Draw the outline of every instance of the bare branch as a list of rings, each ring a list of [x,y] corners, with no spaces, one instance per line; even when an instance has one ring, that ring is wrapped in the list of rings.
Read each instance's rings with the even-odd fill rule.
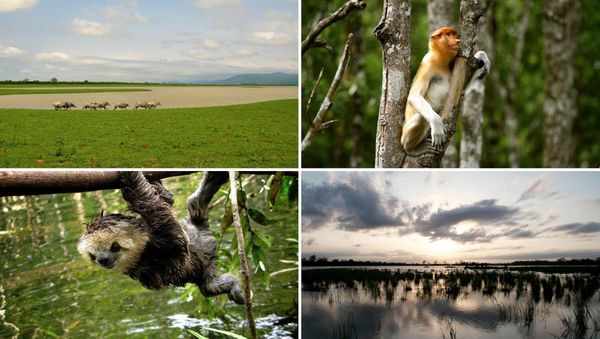
[[[320,71],[317,79],[309,97],[307,102],[306,109],[306,113],[309,120],[309,125],[312,126],[312,122],[313,118],[310,117],[310,115],[309,111],[312,100],[316,91],[316,89],[322,78],[324,69],[323,66]]]
[[[122,187],[117,171],[46,171],[29,170],[25,171],[0,171],[0,196],[15,196],[80,192],[113,189],[118,189]],[[153,181],[166,178],[191,174],[194,171],[146,171],[144,174],[148,180]],[[268,175],[274,174],[274,171],[242,171],[243,174]],[[285,171],[284,175],[298,177],[298,172]]]
[[[321,32],[329,26],[347,16],[352,10],[357,9],[361,10],[365,8],[367,4],[362,0],[349,0],[336,11],[324,19],[319,22],[309,33],[303,42],[301,47],[302,55],[309,49],[314,46],[315,40]],[[322,43],[320,42],[318,47],[322,47]]]
[[[30,195],[79,192],[121,188],[122,184],[119,179],[117,171],[6,171],[0,173],[0,196],[23,195]],[[156,180],[176,176],[187,175],[194,172],[160,172],[143,172],[148,180]]]
[[[323,125],[322,122],[326,114],[332,106],[332,98],[340,84],[350,56],[350,49],[352,42],[353,34],[349,34],[345,46],[337,71],[326,95],[309,129],[302,142],[301,150],[304,151],[310,144],[312,139],[317,133],[323,129]]]

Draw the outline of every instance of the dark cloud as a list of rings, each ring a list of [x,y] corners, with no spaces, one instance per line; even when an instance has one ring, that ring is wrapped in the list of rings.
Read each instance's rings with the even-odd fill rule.
[[[574,223],[566,224],[554,227],[548,229],[549,231],[564,232],[568,234],[578,235],[585,234],[596,233],[600,232],[600,222],[590,222],[588,223]]]
[[[517,203],[523,201],[533,199],[547,199],[555,197],[559,197],[559,192],[548,192],[545,187],[545,179],[542,178],[537,180],[530,185],[521,195],[517,201]]]
[[[543,181],[542,179],[538,179],[525,190],[517,201],[518,202],[525,200],[530,199],[536,196],[542,189]]]
[[[309,238],[307,239],[303,239],[303,243],[308,246],[313,245],[316,241],[317,240],[313,238]]]
[[[517,228],[514,228],[501,234],[502,236],[512,238],[531,238],[535,236],[536,234],[528,230],[525,230]]]
[[[422,235],[436,240],[445,238],[454,240],[461,243],[478,241],[481,242],[487,242],[492,239],[492,235],[487,232],[482,226],[499,223],[506,225],[515,225],[516,223],[510,219],[520,214],[520,209],[503,205],[499,205],[495,199],[489,199],[476,202],[469,205],[463,205],[455,208],[447,209],[439,209],[431,214],[429,208],[425,206],[419,206],[413,207],[411,213],[414,218],[414,230]],[[465,232],[457,234],[455,226],[467,220],[479,225]],[[502,236],[502,234],[495,234],[494,237],[498,236]]]
[[[334,224],[337,228],[347,230],[363,230],[395,226],[400,226],[401,220],[395,211],[398,199],[386,195],[376,188],[376,183],[364,175],[352,174],[349,183],[341,183],[314,185],[302,185],[302,227],[306,230],[318,229],[328,223]]]

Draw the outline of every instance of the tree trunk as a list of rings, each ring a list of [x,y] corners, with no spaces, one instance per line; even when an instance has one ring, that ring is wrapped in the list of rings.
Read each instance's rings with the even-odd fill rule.
[[[485,79],[478,79],[472,78],[465,91],[461,113],[462,133],[460,147],[460,168],[476,168],[480,167],[483,139],[483,115],[485,92]],[[482,0],[482,7],[487,8],[487,11],[480,20],[475,47],[476,50],[485,50],[494,68],[493,41],[491,33],[491,18],[493,11],[492,6],[488,6],[489,0]]]
[[[410,44],[411,24],[410,19],[411,5],[409,0],[385,0],[382,17],[376,28],[374,33],[382,45],[383,59],[382,91],[377,128],[375,164],[375,168],[390,168],[401,167],[405,154],[400,142],[401,129],[404,121],[404,114],[406,102],[410,86],[410,63],[411,51]]]
[[[454,0],[428,0],[428,4],[427,6],[428,12],[429,34],[431,34],[440,27],[453,26],[454,16]],[[455,138],[453,137],[450,142],[442,160],[442,167],[449,168],[454,168],[458,166],[458,151],[456,145]]]
[[[405,155],[401,163],[402,167],[440,167],[442,158],[456,130],[456,124],[458,116],[458,108],[461,102],[462,94],[467,81],[477,66],[477,62],[474,58],[474,52],[473,48],[475,36],[477,31],[477,24],[479,19],[483,13],[479,5],[479,0],[462,0],[460,8],[460,25],[459,30],[461,34],[460,48],[454,64],[450,80],[449,93],[442,111],[440,115],[444,123],[445,137],[439,152],[433,153],[426,153],[416,156],[411,156]]]
[[[577,33],[580,20],[580,9],[581,5],[579,0],[544,0],[543,23],[544,46],[546,62],[547,82],[546,95],[544,105],[544,144],[543,163],[544,167],[569,167],[573,165],[573,157],[574,143],[572,134],[574,121],[577,114],[576,100],[577,94],[575,87],[575,62],[574,57],[576,49]]]
[[[441,27],[454,27],[454,0],[428,0],[427,8],[428,12],[428,20],[429,34],[431,34],[437,29]]]

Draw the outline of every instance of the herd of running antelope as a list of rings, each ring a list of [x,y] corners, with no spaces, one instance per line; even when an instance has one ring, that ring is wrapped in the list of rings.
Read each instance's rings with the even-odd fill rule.
[[[131,106],[127,103],[119,103],[112,105],[105,101],[106,102],[95,102],[87,103],[83,106],[82,110],[91,110],[104,109],[104,110],[108,109],[108,106],[113,106],[113,110],[119,109],[126,109]],[[132,106],[134,110],[140,108],[149,109],[154,109],[162,104],[159,102],[149,101],[151,102],[138,102]],[[71,108],[76,108],[76,105],[71,102],[67,101],[62,101],[53,103],[54,109],[57,110],[68,110]]]

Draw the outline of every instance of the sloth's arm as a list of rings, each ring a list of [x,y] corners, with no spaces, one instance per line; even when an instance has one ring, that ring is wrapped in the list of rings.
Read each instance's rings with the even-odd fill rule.
[[[187,239],[176,217],[172,211],[169,203],[157,189],[155,185],[151,184],[144,176],[142,172],[136,172],[127,171],[118,173],[123,184],[122,193],[124,198],[128,203],[129,209],[139,214],[150,228],[155,237],[162,238],[166,244],[178,246],[187,246]]]

